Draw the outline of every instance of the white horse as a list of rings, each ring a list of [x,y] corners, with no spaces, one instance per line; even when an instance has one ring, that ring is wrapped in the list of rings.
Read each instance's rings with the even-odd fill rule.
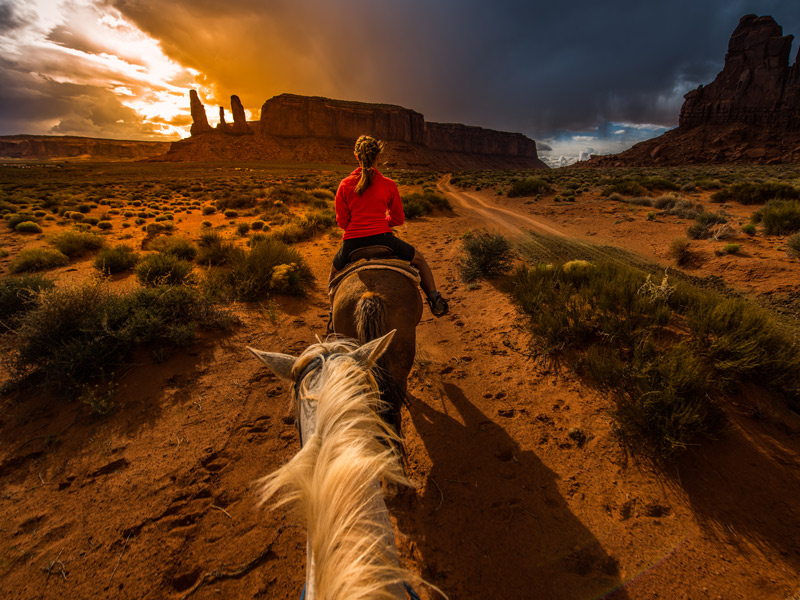
[[[378,415],[380,396],[371,369],[389,345],[395,330],[360,347],[354,340],[341,339],[313,344],[299,358],[247,348],[280,378],[291,383],[300,433],[301,449],[287,464],[260,481],[263,503],[282,491],[278,505],[292,504],[308,525],[305,600],[403,599],[416,596],[406,582],[420,579],[399,566],[393,531],[381,490],[380,480],[407,485],[398,457],[391,447],[398,435]]]

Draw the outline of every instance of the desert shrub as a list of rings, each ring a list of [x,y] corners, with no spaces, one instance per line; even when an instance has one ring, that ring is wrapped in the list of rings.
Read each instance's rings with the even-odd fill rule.
[[[756,231],[756,229],[755,225],[751,224],[747,224],[742,227],[742,232],[749,236],[751,236],[755,235]]]
[[[66,256],[73,258],[89,251],[93,251],[102,248],[105,244],[104,238],[99,235],[76,229],[72,229],[56,235],[49,238],[49,243]]]
[[[157,251],[166,254],[171,255],[184,260],[191,261],[196,257],[198,249],[196,245],[186,238],[163,235],[156,238],[149,244],[149,249]]]
[[[800,234],[796,234],[786,239],[786,244],[790,251],[794,253],[796,256],[800,257]]]
[[[12,346],[14,372],[18,378],[37,371],[75,396],[84,383],[105,379],[127,356],[136,345],[145,344],[152,350],[184,346],[191,341],[198,326],[222,327],[231,321],[194,290],[184,287],[145,288],[117,295],[96,280],[51,289],[41,293],[37,307],[24,317],[15,335]]]
[[[767,235],[785,235],[800,231],[800,201],[796,200],[771,200],[761,209],[751,216],[751,220],[755,223],[761,223]]]
[[[22,212],[24,213],[13,213],[8,217],[6,221],[8,225],[12,230],[16,229],[17,225],[24,222],[31,222],[38,223],[38,218],[34,214],[30,213]]]
[[[513,249],[509,241],[502,234],[483,232],[467,235],[463,241],[464,254],[457,265],[462,281],[469,282],[482,278],[491,279],[505,274],[511,269],[514,254]]]
[[[78,207],[78,211],[82,213],[87,213],[91,210],[91,206],[88,204],[80,204]]]
[[[121,244],[113,247],[100,250],[94,260],[94,268],[105,274],[114,274],[126,271],[132,269],[137,263],[139,259],[139,255],[128,245]]]
[[[732,243],[728,243],[723,246],[722,252],[728,254],[734,254],[738,253],[741,248],[740,244]]]
[[[680,237],[672,240],[669,250],[669,255],[676,261],[678,265],[683,265],[687,263],[691,256],[689,248],[690,244],[688,239],[684,237]]]
[[[160,233],[165,229],[163,225],[159,223],[150,223],[143,227],[143,230],[146,232],[147,236],[154,236]]]
[[[265,225],[264,221],[260,220],[255,220],[250,224],[250,228],[254,231],[259,231],[263,229]]]
[[[241,236],[247,236],[250,231],[250,224],[243,222],[238,224],[236,230],[238,235]]]
[[[334,199],[334,194],[331,190],[320,188],[315,188],[310,191],[310,194],[314,197],[320,200],[333,201]]]
[[[666,352],[659,351],[651,344],[642,344],[633,347],[633,358],[625,360],[612,350],[598,346],[591,346],[587,354],[587,368],[601,385],[618,393],[614,412],[615,428],[621,437],[644,453],[668,461],[675,458],[701,437],[715,438],[726,422],[724,415],[717,405],[708,400],[710,389],[707,369],[687,344],[672,345]]]
[[[416,192],[406,195],[403,199],[403,208],[406,218],[412,219],[429,214],[435,209],[444,210],[448,210],[451,208],[448,200],[443,196],[430,190],[425,190],[421,193]]]
[[[96,217],[84,217],[83,221],[81,222],[91,226],[95,226],[99,223],[100,219]]]
[[[51,289],[54,285],[52,281],[40,275],[22,275],[7,277],[0,281],[0,333],[15,329],[22,317],[36,306],[40,291]]]
[[[237,249],[231,253],[229,268],[215,274],[210,281],[212,285],[217,286],[221,295],[244,301],[252,301],[265,300],[270,292],[297,295],[303,294],[312,277],[311,272],[299,252],[276,239],[272,238],[254,244],[249,251]]]
[[[614,193],[629,196],[640,196],[645,192],[644,188],[635,180],[620,180],[604,188],[600,195],[603,197],[607,197]]]
[[[237,210],[231,209],[225,209],[223,213],[226,218],[235,218],[239,216],[239,214]]]
[[[146,256],[141,260],[136,268],[136,275],[142,284],[152,286],[169,285],[174,286],[189,282],[193,267],[189,262],[172,255],[157,253]]]
[[[226,263],[229,259],[235,247],[231,242],[227,241],[216,231],[206,231],[201,234],[199,242],[199,250],[196,259],[198,264],[218,266]]]
[[[111,229],[113,226],[112,222],[107,220],[102,220],[97,223],[97,225],[98,229],[105,230]]]
[[[689,237],[693,239],[704,239],[711,236],[711,228],[715,225],[727,223],[727,218],[718,213],[708,212],[704,212],[696,216],[695,220],[696,222],[688,228],[687,232]]]
[[[207,205],[202,208],[202,214],[205,215],[210,215],[216,212],[216,208],[215,207],[210,205]]]
[[[511,198],[517,197],[532,196],[543,194],[547,194],[553,191],[553,189],[549,182],[541,178],[533,177],[526,178],[513,181],[507,195]]]
[[[312,211],[296,220],[276,229],[271,233],[271,237],[281,241],[281,242],[289,244],[310,239],[316,235],[325,231],[335,225],[335,214],[329,209]]]
[[[201,222],[201,227],[204,228],[210,228],[212,227],[212,223],[211,222],[206,220]]]
[[[81,213],[76,211],[74,212],[70,212],[69,214],[69,218],[73,220],[73,221],[80,222],[84,219],[84,215]]]
[[[644,177],[639,183],[641,186],[650,191],[677,191],[679,188],[678,184],[659,176]]]
[[[800,199],[800,189],[796,188],[790,184],[770,182],[764,183],[737,183],[725,189],[715,193],[711,197],[711,201],[720,203],[730,201],[735,201],[745,205],[754,204],[761,204],[774,199]]]
[[[25,233],[41,233],[42,231],[41,227],[36,223],[32,221],[25,221],[18,223],[14,229],[18,232]]]
[[[23,249],[10,263],[9,268],[12,273],[32,272],[52,269],[69,264],[69,258],[64,254],[57,250],[42,248]]]

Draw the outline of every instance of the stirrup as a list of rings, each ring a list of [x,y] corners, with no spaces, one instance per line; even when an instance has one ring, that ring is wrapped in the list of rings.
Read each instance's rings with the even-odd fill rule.
[[[430,298],[431,297],[426,298],[427,302],[429,305],[431,312],[434,316],[439,317],[447,314],[448,310],[448,302],[442,297],[441,293],[437,293],[436,297]]]

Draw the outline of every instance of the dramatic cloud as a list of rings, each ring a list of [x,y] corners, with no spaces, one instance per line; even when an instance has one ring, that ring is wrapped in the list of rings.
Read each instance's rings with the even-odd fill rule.
[[[214,122],[219,104],[228,108],[230,95],[237,94],[254,119],[266,99],[283,92],[395,104],[415,109],[432,121],[457,122],[525,133],[540,142],[541,151],[557,162],[566,151],[573,160],[589,145],[598,152],[616,151],[676,125],[684,92],[712,80],[721,68],[729,37],[742,14],[772,14],[786,33],[800,34],[800,15],[795,0],[612,0],[576,0],[560,5],[522,0],[382,0],[269,0],[169,0],[0,0],[0,114],[0,133],[24,131],[95,131],[108,126],[107,136],[177,135],[188,114],[187,89],[197,88]]]

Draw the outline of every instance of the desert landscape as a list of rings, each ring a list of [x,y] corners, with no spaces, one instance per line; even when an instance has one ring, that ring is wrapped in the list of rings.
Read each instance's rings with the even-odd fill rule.
[[[420,597],[534,599],[799,599],[800,593],[800,294],[799,62],[789,66],[790,40],[772,18],[746,15],[732,34],[724,69],[715,82],[687,94],[678,128],[623,152],[551,169],[541,159],[536,141],[520,133],[428,120],[404,107],[281,93],[264,103],[259,120],[248,120],[238,95],[231,96],[232,122],[210,126],[197,91],[186,92],[192,136],[173,143],[47,136],[9,136],[0,140],[0,393],[0,594],[4,598],[299,598],[306,579],[306,527],[291,509],[259,505],[258,480],[291,460],[301,448],[289,386],[253,357],[247,346],[297,356],[327,332],[329,265],[342,240],[333,209],[337,185],[356,167],[352,143],[363,132],[387,141],[378,169],[398,184],[407,220],[394,231],[425,255],[450,308],[438,319],[424,306],[402,419],[403,470],[411,485],[385,491],[400,562]]]

